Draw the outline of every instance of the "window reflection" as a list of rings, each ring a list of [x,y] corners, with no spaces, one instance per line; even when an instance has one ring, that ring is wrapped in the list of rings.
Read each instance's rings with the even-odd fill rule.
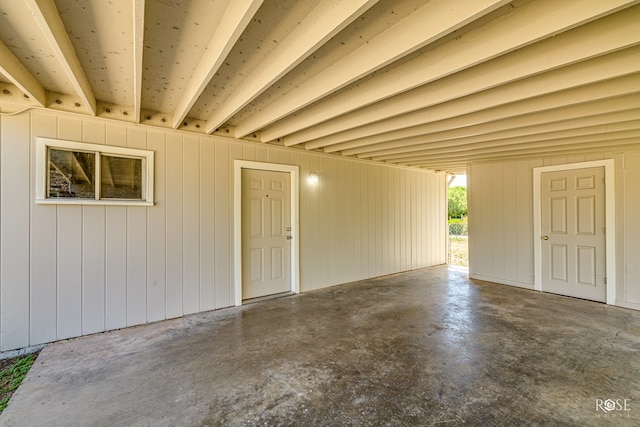
[[[101,158],[101,197],[108,199],[142,199],[142,159],[136,158],[130,158],[102,155]]]
[[[49,149],[49,170],[48,189],[49,197],[56,198],[84,198],[95,199],[95,153]]]

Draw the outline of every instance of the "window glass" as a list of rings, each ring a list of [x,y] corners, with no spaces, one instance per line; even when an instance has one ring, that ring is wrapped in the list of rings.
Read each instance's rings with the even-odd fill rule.
[[[48,195],[52,198],[82,198],[95,199],[95,154],[83,152],[63,150],[49,148],[49,160]]]
[[[134,158],[120,157],[101,154],[101,177],[100,181],[101,189],[101,197],[108,199],[133,199],[140,200],[143,198],[142,191],[142,159],[138,158]]]

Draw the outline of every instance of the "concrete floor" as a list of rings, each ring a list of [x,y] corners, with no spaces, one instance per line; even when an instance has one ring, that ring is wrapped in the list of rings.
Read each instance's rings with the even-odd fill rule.
[[[339,426],[398,425],[640,425],[640,312],[506,286],[468,280],[464,272],[437,267],[292,296],[48,345],[0,418],[0,424],[8,426],[186,426],[251,425]],[[604,411],[606,399],[627,399],[627,410]]]

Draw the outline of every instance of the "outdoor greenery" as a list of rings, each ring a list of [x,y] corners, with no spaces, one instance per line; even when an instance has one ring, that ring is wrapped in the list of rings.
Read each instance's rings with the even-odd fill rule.
[[[457,218],[464,218],[467,214],[467,191],[466,187],[460,186],[448,188],[448,219]]]
[[[7,361],[2,365],[4,366],[0,372],[0,414],[6,408],[10,398],[14,392],[19,386],[34,362],[37,356],[36,354],[29,354],[29,355],[18,357]]]

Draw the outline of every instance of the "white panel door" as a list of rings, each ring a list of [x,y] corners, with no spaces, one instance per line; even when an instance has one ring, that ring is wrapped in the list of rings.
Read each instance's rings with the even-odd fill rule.
[[[602,302],[606,302],[606,286],[605,282],[606,264],[605,241],[605,208],[604,167],[550,172],[541,174],[542,242],[542,291]]]
[[[290,174],[286,172],[279,172],[249,169],[242,169],[242,196],[241,200],[242,224],[242,299],[249,299],[291,291],[291,244],[290,235],[291,225]]]

